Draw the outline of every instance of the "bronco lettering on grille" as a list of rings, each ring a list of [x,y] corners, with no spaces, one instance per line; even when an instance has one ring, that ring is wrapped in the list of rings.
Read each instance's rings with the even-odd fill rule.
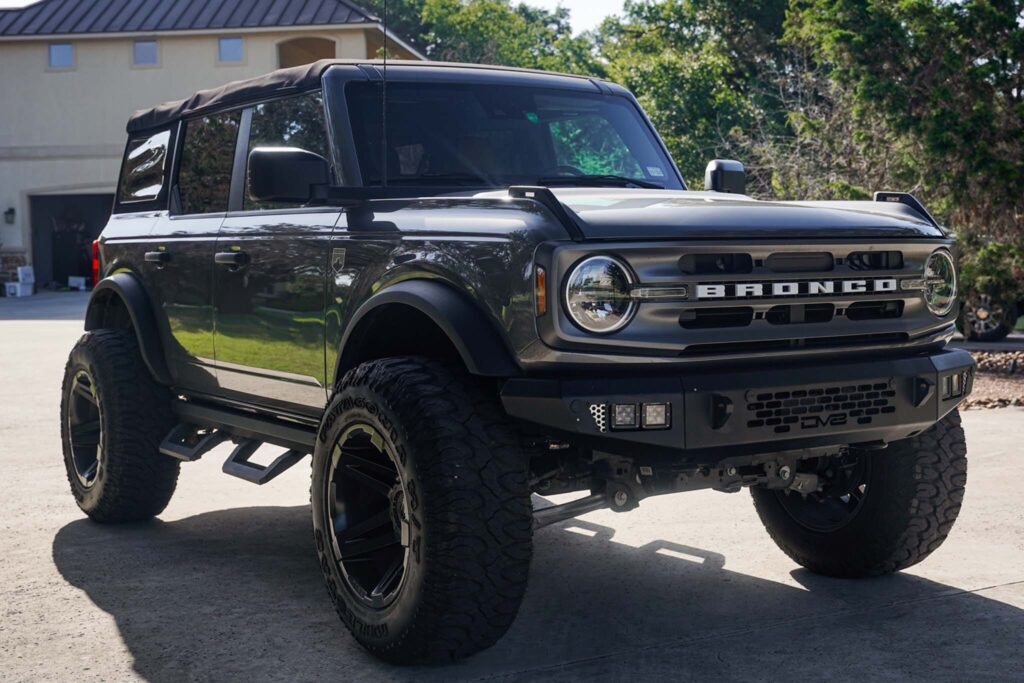
[[[786,296],[824,296],[836,294],[850,294],[896,292],[897,288],[897,280],[893,278],[881,279],[858,279],[840,280],[753,282],[710,284],[697,284],[696,293],[698,299],[775,297]]]

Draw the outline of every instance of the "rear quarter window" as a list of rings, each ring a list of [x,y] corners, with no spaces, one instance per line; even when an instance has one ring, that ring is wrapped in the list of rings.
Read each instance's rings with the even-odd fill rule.
[[[127,204],[157,200],[163,191],[170,138],[170,130],[164,130],[148,136],[130,139],[123,164],[118,196],[119,203]]]
[[[240,111],[232,111],[192,119],[186,122],[177,184],[182,214],[196,214],[226,212],[228,207],[233,162],[241,115]]]

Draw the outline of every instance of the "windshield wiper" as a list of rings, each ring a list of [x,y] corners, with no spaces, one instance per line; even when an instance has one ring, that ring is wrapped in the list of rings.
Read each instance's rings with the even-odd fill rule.
[[[537,183],[543,185],[617,186],[622,187],[633,186],[648,189],[664,189],[665,186],[645,180],[610,174],[585,174],[576,176],[546,176],[538,178]]]

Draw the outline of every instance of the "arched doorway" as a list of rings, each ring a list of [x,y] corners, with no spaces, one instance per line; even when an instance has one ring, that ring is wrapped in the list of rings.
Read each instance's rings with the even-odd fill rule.
[[[333,59],[336,55],[336,46],[335,41],[329,39],[314,37],[302,37],[289,39],[278,43],[277,47],[279,68],[286,68],[311,63],[321,59]]]

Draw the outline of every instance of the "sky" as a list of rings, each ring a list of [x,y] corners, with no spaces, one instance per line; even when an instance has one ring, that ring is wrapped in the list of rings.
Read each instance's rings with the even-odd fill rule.
[[[525,0],[528,4],[553,9],[560,5],[570,10],[572,27],[577,33],[597,27],[606,16],[621,12],[623,5],[623,0]],[[20,7],[28,4],[35,0],[0,0],[0,8],[11,7]]]
[[[526,4],[552,9],[562,6],[570,10],[571,14],[571,24],[575,33],[594,29],[609,15],[621,13],[624,4],[623,0],[525,0]]]

